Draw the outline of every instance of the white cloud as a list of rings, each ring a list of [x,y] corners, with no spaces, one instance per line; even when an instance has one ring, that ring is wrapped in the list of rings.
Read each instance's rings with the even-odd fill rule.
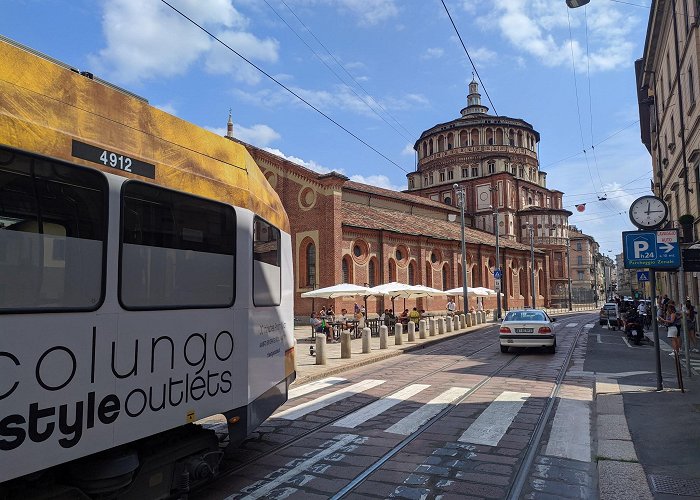
[[[587,22],[582,10],[568,10],[561,0],[542,0],[516,1],[498,0],[491,14],[480,19],[480,26],[496,25],[513,47],[534,57],[547,67],[571,66],[572,50],[576,67],[582,69],[590,67],[591,72],[611,70],[620,67],[629,67],[634,59],[634,45],[630,39],[634,29],[638,29],[639,20],[635,16],[624,13],[616,6],[608,2],[592,2],[586,10]],[[589,57],[586,56],[585,21],[587,24]],[[569,30],[569,21],[574,36],[575,40],[570,43]]]
[[[258,79],[250,71],[233,62],[237,57],[229,52],[229,58],[221,57],[223,48],[195,26],[161,2],[143,2],[139,0],[111,0],[103,3],[102,26],[107,46],[89,57],[91,65],[114,81],[132,83],[152,79],[172,77],[184,74],[191,66],[202,58],[206,58],[206,68],[213,72],[229,72],[237,79],[248,82],[254,82]],[[230,0],[176,0],[173,5],[198,23],[224,39],[236,44],[244,54],[254,60],[276,61],[278,46],[275,40],[261,40],[244,31],[248,25],[248,20],[235,9]]]
[[[361,23],[369,25],[374,25],[386,20],[397,16],[399,12],[394,0],[335,0],[336,3],[344,9],[348,10],[360,18]]]
[[[478,48],[470,50],[470,53],[477,66],[484,65],[496,59],[497,53],[485,47],[478,47]]]
[[[264,150],[281,157],[287,160],[305,167],[314,171],[322,174],[331,172],[333,170],[319,164],[312,160],[311,161],[307,161],[295,156],[291,155],[287,155],[278,149],[274,148],[265,147]],[[342,173],[342,170],[338,170],[334,170],[339,173]]]
[[[394,185],[388,177],[384,175],[372,175],[368,176],[358,175],[353,175],[349,177],[353,181],[396,191],[401,191],[399,190],[405,189],[405,186],[400,186]]]
[[[413,148],[414,145],[412,143],[408,143],[401,152],[401,155],[406,156],[411,156],[415,155],[415,151]]]
[[[234,137],[252,145],[263,148],[273,142],[281,138],[280,134],[267,125],[261,124],[256,124],[250,127],[245,127],[239,124],[234,124]],[[222,136],[226,135],[227,131],[225,127],[204,127],[208,130]]]
[[[421,59],[425,59],[424,60],[440,58],[444,55],[444,49],[437,47],[433,48],[427,48],[421,56]]]
[[[205,67],[212,74],[231,74],[238,80],[251,84],[257,84],[261,78],[261,73],[219,43],[215,43],[206,56]],[[219,39],[248,59],[273,63],[277,61],[278,57],[279,43],[275,40],[270,39],[262,40],[249,33],[227,31],[218,35]]]

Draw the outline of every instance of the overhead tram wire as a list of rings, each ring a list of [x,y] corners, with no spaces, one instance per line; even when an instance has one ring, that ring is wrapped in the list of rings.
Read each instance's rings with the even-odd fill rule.
[[[326,46],[302,20],[297,15],[287,3],[283,0],[281,1],[285,6],[299,22],[319,44],[336,63],[375,104],[401,128],[411,137],[411,141],[418,135],[414,132],[410,131],[390,113],[387,109],[383,107],[381,103],[374,98],[350,72],[345,67],[333,54]]]
[[[288,87],[251,61],[238,52],[215,35],[178,9],[172,5],[166,0],[161,0],[161,2],[212,38],[268,78],[305,104],[342,130],[386,160],[407,174],[410,172],[401,166],[341,124]]]
[[[459,39],[464,50],[481,85],[487,97],[495,116],[497,117],[499,116],[495,107],[492,101],[484,83],[480,76],[472,59],[460,34],[446,5],[444,0],[441,0],[442,4]]]
[[[573,37],[572,33],[569,12],[566,8],[570,39],[570,46],[572,66],[573,77],[575,93],[577,115],[582,149],[586,163],[587,168],[593,189],[596,190],[596,194],[600,199],[600,194],[598,194],[594,179],[593,178],[585,145],[585,140],[584,140],[580,108],[575,63],[573,48]]]
[[[277,11],[267,0],[263,0],[268,6],[278,17],[317,58],[330,71],[334,74],[337,79],[351,91],[359,100],[395,131],[405,140],[412,142],[413,138],[405,135],[400,131],[396,127],[380,114],[361,96],[349,85],[343,79],[303,38]],[[376,103],[375,99],[369,96],[372,101]],[[304,28],[308,29],[304,24]]]
[[[621,133],[627,129],[639,123],[639,120],[635,120],[635,121],[615,132],[610,135],[596,144],[594,146],[598,146],[603,143],[615,136]],[[565,158],[561,159],[540,167],[540,168],[544,169],[562,162],[581,155],[584,151],[580,151]]]

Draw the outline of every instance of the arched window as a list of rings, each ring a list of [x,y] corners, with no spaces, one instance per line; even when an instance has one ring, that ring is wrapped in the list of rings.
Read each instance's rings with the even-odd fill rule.
[[[342,273],[343,283],[353,283],[353,266],[352,259],[349,255],[343,256],[342,265]]]
[[[471,145],[473,146],[478,145],[480,144],[479,137],[479,132],[476,128],[471,131]]]
[[[368,282],[370,287],[372,287],[376,286],[376,269],[375,260],[374,258],[369,261],[368,266]]]
[[[432,267],[430,262],[426,262],[426,266],[425,264],[426,270],[426,286],[432,287],[433,282]]]
[[[462,264],[458,262],[457,267],[457,287],[463,287],[463,281]]]
[[[314,287],[316,283],[316,253],[315,244],[311,241],[306,248],[306,286]]]
[[[393,258],[389,260],[388,271],[388,281],[391,282],[395,282],[396,280],[396,262]]]
[[[408,270],[408,284],[410,285],[414,285],[415,283],[415,265],[416,267],[415,261],[412,260],[409,265]]]
[[[449,277],[450,271],[448,264],[445,264],[442,269],[442,289],[444,290],[448,290],[449,288],[450,281]]]

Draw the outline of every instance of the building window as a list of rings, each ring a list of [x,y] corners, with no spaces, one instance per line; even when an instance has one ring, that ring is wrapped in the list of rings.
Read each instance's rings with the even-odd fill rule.
[[[397,248],[396,251],[395,256],[396,254],[396,258],[398,261],[402,261],[403,259],[403,254],[401,250]]]
[[[391,282],[395,282],[396,280],[396,262],[392,259],[389,260],[388,273],[388,281]]]
[[[450,205],[452,204],[452,200],[450,196],[446,196],[444,199],[444,203]]]
[[[453,180],[454,176],[454,174],[453,170],[448,170],[447,173],[447,179],[449,180]]]
[[[433,172],[429,173],[428,180],[429,178],[429,184],[432,185],[434,180],[433,177],[433,173],[431,173]]]
[[[349,272],[349,259],[345,258],[343,258],[342,263],[342,277],[343,283],[349,283],[350,279]]]
[[[434,252],[432,252],[430,256],[430,259],[432,263],[436,263],[438,259],[436,253]]]
[[[356,257],[361,257],[362,253],[362,250],[360,246],[356,244],[353,248],[353,252]]]
[[[449,267],[448,267],[446,263],[443,267],[442,272],[442,284],[443,290],[448,290]]]
[[[439,174],[440,182],[444,182],[445,180],[445,172],[443,171],[442,170]]]
[[[692,65],[688,67],[688,90],[690,102],[691,106],[695,104],[695,88],[694,90],[695,82],[693,76],[693,70]]]
[[[584,279],[584,272],[582,271],[578,271],[578,279],[579,281],[583,281]]]
[[[578,265],[582,265],[583,263],[583,258],[582,256],[578,256],[577,259],[577,263]]]
[[[489,174],[491,174],[495,173],[495,162],[488,162],[488,170]]]
[[[464,167],[462,169],[462,178],[467,178],[468,176],[468,168]]]
[[[472,167],[471,170],[471,176],[473,177],[477,177],[478,175],[478,167]]]
[[[368,268],[368,279],[369,287],[373,287],[376,286],[376,279],[375,272],[376,272],[374,259],[373,259],[369,261]]]
[[[414,178],[409,178],[409,188],[413,189],[415,186]]]
[[[307,276],[306,285],[313,287],[316,282],[316,252],[314,243],[309,243],[306,250],[306,274]]]
[[[424,177],[424,186],[427,186],[429,182],[428,183],[429,179],[426,175],[426,177]]]
[[[408,284],[410,285],[414,285],[415,283],[415,263],[416,262],[412,261],[409,265],[408,272]]]
[[[582,244],[580,241],[576,243],[576,249],[577,251],[581,251],[582,249]]]
[[[523,176],[524,178],[524,169],[521,165],[518,170],[518,176],[522,178]]]

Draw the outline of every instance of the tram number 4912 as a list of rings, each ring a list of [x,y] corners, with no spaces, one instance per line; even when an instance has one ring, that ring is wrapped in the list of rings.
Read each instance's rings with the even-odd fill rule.
[[[105,166],[109,166],[114,168],[118,168],[127,172],[132,172],[131,168],[132,164],[132,159],[128,157],[104,150],[103,150],[99,157],[101,161]]]

